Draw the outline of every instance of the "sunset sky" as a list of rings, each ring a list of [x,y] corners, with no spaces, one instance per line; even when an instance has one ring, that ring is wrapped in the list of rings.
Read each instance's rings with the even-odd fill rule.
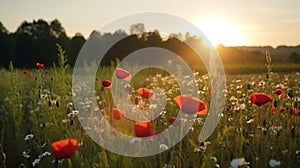
[[[212,0],[205,1],[201,0],[181,0],[177,1],[171,0],[154,0],[148,1],[138,0],[108,0],[104,1],[98,0],[65,0],[61,1],[55,0],[48,1],[32,0],[21,1],[13,0],[0,0],[0,21],[10,32],[14,32],[21,23],[25,20],[30,22],[41,18],[48,21],[58,19],[66,30],[68,36],[72,36],[77,32],[81,32],[87,38],[92,30],[97,30],[102,26],[110,22],[123,16],[140,12],[151,11],[167,13],[172,14],[187,20],[199,27],[214,44],[218,43],[222,43],[227,46],[233,46],[248,45],[246,46],[269,45],[275,47],[279,45],[300,45],[300,0],[228,0],[226,1]],[[128,31],[128,26],[121,29]],[[147,31],[147,24],[145,26]]]

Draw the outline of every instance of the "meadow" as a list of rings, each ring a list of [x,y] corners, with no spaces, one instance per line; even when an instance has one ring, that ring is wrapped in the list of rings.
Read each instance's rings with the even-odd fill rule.
[[[300,164],[300,131],[299,126],[300,76],[299,72],[293,72],[283,73],[279,71],[274,71],[271,60],[267,57],[264,68],[265,73],[239,74],[227,75],[226,104],[221,119],[213,133],[205,142],[199,143],[198,138],[202,127],[208,114],[197,115],[196,122],[190,127],[190,131],[178,144],[169,148],[167,143],[160,146],[145,146],[145,148],[167,148],[167,150],[154,156],[142,157],[131,157],[119,155],[104,149],[91,139],[86,133],[78,118],[78,113],[73,104],[72,81],[72,69],[67,65],[64,50],[58,48],[59,64],[51,68],[39,66],[35,69],[15,69],[12,62],[7,70],[3,68],[0,72],[0,118],[1,140],[0,151],[1,167],[146,167],[163,167],[167,168],[180,167],[295,167]],[[137,75],[132,77],[129,93],[133,106],[141,106],[138,108],[151,108],[148,101],[143,95],[139,95],[137,90],[141,87],[151,89],[161,87],[167,92],[167,104],[164,110],[151,124],[154,130],[162,131],[172,124],[169,120],[176,115],[180,109],[172,99],[180,93],[176,79],[162,71],[153,69],[144,71]],[[117,130],[134,137],[138,134],[134,128],[134,122],[121,115],[116,115],[113,110],[114,105],[110,93],[110,85],[102,82],[105,80],[110,80],[110,76],[118,65],[113,63],[111,67],[99,67],[95,86],[95,94],[100,110],[108,121],[114,126],[115,130],[107,130],[103,132],[110,135],[112,141],[118,138]],[[67,138],[75,139],[78,143],[75,153],[61,159],[55,155],[51,146],[53,142]],[[206,73],[194,72],[199,90],[199,98],[209,107],[211,95],[210,80]],[[258,93],[263,93],[273,98],[270,101],[256,104],[251,100],[251,96]],[[189,77],[185,77],[186,86],[189,87]],[[81,103],[89,108],[89,101]],[[89,67],[85,67],[83,71],[89,72]]]

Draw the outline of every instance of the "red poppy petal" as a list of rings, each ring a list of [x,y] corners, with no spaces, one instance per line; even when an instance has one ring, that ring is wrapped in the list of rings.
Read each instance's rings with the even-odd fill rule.
[[[180,96],[176,96],[174,99],[175,102],[180,109],[181,110],[185,113],[190,114],[195,114],[197,113],[199,115],[206,115],[207,113],[207,106],[203,101],[193,97],[191,97],[184,95],[178,95]]]
[[[121,68],[116,68],[116,75],[118,79],[122,79],[126,81],[129,81],[131,78],[131,74],[127,71]]]
[[[152,129],[150,121],[138,121],[134,123],[134,132],[137,138],[138,137],[147,137],[152,136],[156,134],[158,134]]]
[[[149,99],[153,99],[154,97],[154,93],[150,90],[146,88],[140,88],[139,87],[138,92],[143,98]]]
[[[110,88],[112,85],[111,81],[107,80],[103,80],[102,82],[102,86],[106,88]]]
[[[113,108],[113,115],[116,120],[120,120],[122,118],[123,114],[118,108]]]
[[[280,89],[276,89],[272,92],[278,95],[280,95],[284,92]]]
[[[251,102],[251,103],[257,105],[257,106],[261,106],[269,102],[272,102],[273,100],[273,98],[271,96],[264,93],[254,93],[250,96]]]
[[[44,68],[44,64],[37,62],[36,64],[36,68],[39,69],[40,69]]]
[[[271,106],[270,109],[271,114],[274,115],[276,114],[276,108],[273,106]]]
[[[76,152],[78,145],[78,141],[75,139],[64,139],[52,143],[51,146],[54,156],[57,160],[66,159],[64,158],[69,158]]]
[[[181,120],[178,118],[174,117],[170,117],[170,124],[172,124],[174,126],[178,126],[180,124]]]

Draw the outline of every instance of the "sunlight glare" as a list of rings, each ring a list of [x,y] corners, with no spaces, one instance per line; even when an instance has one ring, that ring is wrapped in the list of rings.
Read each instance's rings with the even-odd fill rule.
[[[197,24],[198,28],[204,33],[211,43],[215,46],[221,43],[222,44],[228,46],[233,46],[242,45],[244,41],[244,37],[238,25],[230,22],[228,20],[216,17],[211,17],[202,20]]]

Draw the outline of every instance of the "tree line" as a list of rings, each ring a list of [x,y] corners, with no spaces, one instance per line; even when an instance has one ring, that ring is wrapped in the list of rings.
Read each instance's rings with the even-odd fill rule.
[[[85,42],[86,41],[82,34],[78,33],[74,36],[70,38],[67,35],[65,30],[60,22],[56,19],[48,23],[47,21],[41,19],[31,22],[24,21],[17,29],[16,32],[11,33],[0,23],[0,55],[1,59],[0,66],[7,67],[10,61],[12,61],[16,67],[25,68],[31,68],[35,66],[35,62],[42,62],[47,66],[51,66],[58,61],[57,58],[56,43],[60,44],[62,47],[68,51],[69,63],[73,62],[80,49]]]
[[[74,65],[79,51],[86,41],[84,37],[81,33],[77,33],[72,37],[68,37],[65,30],[60,22],[56,19],[49,22],[41,19],[30,22],[24,21],[17,29],[15,32],[9,32],[0,21],[0,59],[1,57],[0,67],[7,67],[11,60],[15,66],[21,68],[33,68],[36,62],[41,62],[45,64],[45,66],[49,67],[58,62],[56,44],[60,44],[67,52],[68,63],[72,66]],[[130,34],[128,34],[123,30],[117,30],[113,33],[105,33],[94,31],[91,33],[90,40],[98,40],[99,42],[121,37],[124,38],[116,44],[106,55],[106,59],[103,60],[102,65],[109,65],[111,60],[122,59],[128,54],[138,49],[146,47],[159,47],[167,49],[181,56],[189,65],[197,67],[197,66],[202,65],[198,56],[194,53],[192,49],[187,46],[186,43],[195,43],[200,46],[204,46],[201,38],[191,35],[187,32],[184,36],[180,33],[176,34],[172,34],[166,38],[161,36],[157,30],[146,32],[143,23],[138,23],[130,26]],[[256,50],[249,50],[233,47],[227,47],[219,45],[217,49],[224,64],[231,64],[256,63],[264,60],[264,53]],[[299,58],[298,53],[293,53],[291,58],[295,59]]]

